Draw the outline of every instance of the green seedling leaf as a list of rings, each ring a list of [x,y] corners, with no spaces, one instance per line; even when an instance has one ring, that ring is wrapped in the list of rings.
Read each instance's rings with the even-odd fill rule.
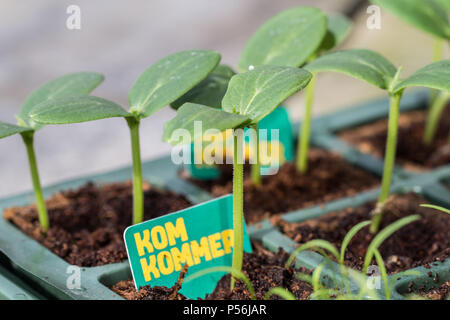
[[[441,60],[443,61],[436,62],[424,67],[413,74],[412,76],[396,85],[393,91],[397,92],[407,87],[417,86],[430,88],[450,92],[450,60]]]
[[[362,229],[367,226],[371,224],[371,221],[364,221],[359,223],[350,229],[348,233],[345,236],[343,241],[341,245],[341,248],[339,262],[342,266],[344,263],[345,252],[350,242],[357,233]]]
[[[29,95],[21,109],[17,118],[20,125],[29,127],[37,130],[43,126],[34,122],[30,117],[31,110],[38,104],[54,99],[63,98],[73,96],[80,96],[87,95],[101,83],[103,82],[104,78],[102,74],[91,72],[82,72],[65,75],[50,81],[40,87]]]
[[[268,20],[250,39],[242,54],[239,64],[239,70],[242,72],[248,71],[251,66],[255,67],[261,65],[278,65],[296,67],[303,65],[307,60],[319,47],[326,32],[327,20],[326,16],[318,9],[310,7],[296,7],[282,12]]]
[[[318,58],[304,68],[311,72],[333,71],[343,73],[348,75],[365,81],[382,89],[387,90],[390,86],[395,77],[397,70],[395,66],[382,56],[373,51],[361,49],[353,49],[351,50],[337,51]]]
[[[267,66],[259,66],[253,70],[234,76],[231,80],[224,98],[222,102],[222,109],[230,113],[235,113],[246,116],[252,120],[252,124],[258,123],[263,118],[272,112],[278,105],[295,92],[299,91],[305,87],[313,76],[308,72],[302,69],[291,67]]]
[[[447,0],[434,0],[437,2],[444,8],[445,8],[446,12],[449,13],[450,13],[450,2]]]
[[[221,131],[231,128],[241,127],[250,122],[249,118],[245,116],[230,113],[202,105],[190,103],[185,103],[178,111],[176,117],[165,123],[164,128],[163,140],[174,145],[182,143],[184,142],[180,140],[174,140],[173,133],[178,129],[184,129],[188,131],[193,139],[194,137],[194,121],[201,121],[203,131],[210,129],[217,129]]]
[[[204,105],[215,108],[221,108],[221,103],[227,89],[231,77],[235,75],[235,72],[229,67],[225,65],[218,65],[204,80],[170,105],[171,107],[177,110],[179,108],[185,103],[189,102]]]
[[[183,95],[207,77],[208,74],[216,67],[220,60],[220,54],[214,51],[196,50],[184,51],[167,56],[151,66],[139,77],[129,93],[130,112],[141,118],[147,117],[165,106],[170,104]]]
[[[437,37],[445,39],[450,39],[450,27],[448,17],[446,13],[447,11],[438,1],[432,0],[371,0],[371,2],[384,8],[405,21],[416,27]],[[449,5],[447,0],[447,10]]]
[[[316,248],[320,248],[326,250],[333,255],[336,259],[337,260],[339,260],[339,253],[335,246],[329,242],[325,240],[319,239],[315,239],[305,243],[297,248],[292,252],[285,265],[286,268],[290,267],[296,256],[301,252],[308,249]],[[327,257],[325,253],[324,257]]]
[[[375,249],[378,249],[381,244],[394,233],[406,225],[420,219],[420,215],[411,215],[398,220],[391,224],[386,227],[377,234],[372,241],[369,246],[364,260],[363,272],[366,273],[370,263],[375,253]]]
[[[31,129],[20,126],[15,126],[17,125],[10,124],[3,122],[0,121],[0,139],[3,138],[16,134],[30,130]]]
[[[429,204],[422,204],[419,206],[433,209],[449,214],[450,214],[450,210],[443,207]]]
[[[84,122],[108,118],[115,117],[131,117],[132,115],[125,111],[122,107],[115,103],[99,97],[91,96],[82,96],[78,97],[72,97],[55,100],[49,100],[40,104],[33,108],[30,116],[36,122],[44,124],[67,124]]]
[[[352,24],[350,20],[345,16],[341,14],[333,14],[328,16],[328,20],[327,31],[325,36],[320,46],[319,51],[320,52],[328,51],[334,48],[340,44],[346,38],[349,33],[351,29]]]

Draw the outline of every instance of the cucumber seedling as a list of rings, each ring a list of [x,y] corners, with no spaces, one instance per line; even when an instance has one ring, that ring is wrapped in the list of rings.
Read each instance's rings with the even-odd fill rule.
[[[89,72],[82,72],[70,74],[60,77],[48,82],[31,93],[25,101],[17,117],[17,125],[0,122],[0,139],[16,134],[20,134],[22,138],[26,148],[38,214],[40,224],[43,231],[49,230],[49,221],[41,186],[34,147],[34,133],[44,126],[37,123],[31,119],[30,112],[35,106],[55,99],[72,96],[75,101],[78,97],[77,96],[87,95],[103,81],[103,77],[101,74]]]
[[[313,77],[305,90],[305,111],[299,131],[297,139],[298,143],[297,148],[296,166],[298,171],[303,174],[307,172],[310,139],[312,112],[314,102],[316,77],[313,73]],[[351,21],[343,15],[335,14],[328,17],[327,31],[321,45],[314,54],[309,57],[308,62],[311,62],[320,56],[331,50],[341,43],[346,37],[349,34],[351,26]]]
[[[387,92],[390,98],[390,108],[388,124],[388,131],[382,181],[381,191],[378,201],[377,208],[374,212],[371,228],[371,232],[377,232],[381,219],[383,205],[389,197],[391,183],[394,167],[397,141],[398,121],[400,110],[400,102],[405,88],[415,86],[426,87],[447,92],[450,92],[450,60],[445,60],[433,63],[419,70],[406,80],[401,81],[400,76],[401,68],[397,68],[390,62],[382,56],[373,51],[368,50],[352,49],[354,50],[339,51],[328,54],[321,57],[304,67],[311,72],[333,71],[343,73],[365,81]]]
[[[250,71],[233,76],[230,81],[227,91],[222,102],[222,110],[216,109],[199,104],[185,103],[178,111],[176,117],[165,124],[163,139],[174,145],[193,142],[193,138],[196,133],[194,129],[196,122],[201,122],[203,130],[215,129],[221,132],[232,128],[234,141],[233,166],[233,216],[234,244],[232,264],[232,268],[238,271],[242,270],[243,250],[243,181],[244,141],[243,128],[253,125],[268,115],[283,101],[306,86],[311,78],[311,74],[303,69],[289,67],[271,66],[259,66]],[[176,134],[178,129],[183,129],[191,135],[187,141]]]
[[[347,22],[344,17],[336,15],[329,18],[329,27],[327,31],[327,18],[321,10],[311,7],[296,7],[284,11],[269,19],[252,35],[242,52],[237,69],[241,73],[262,65],[273,65],[293,67],[300,67],[318,50],[329,50],[344,37],[348,29]],[[186,102],[197,103],[211,107],[220,108],[222,99],[225,93],[228,83],[234,72],[231,68],[224,66],[219,66],[206,80],[180,99],[173,107],[177,108]],[[256,158],[251,166],[251,179],[254,185],[261,185],[259,146],[259,134],[257,128],[258,124],[256,121],[252,126],[256,132]]]
[[[444,57],[445,44],[450,40],[450,25],[448,15],[450,12],[450,2],[447,0],[399,0],[394,1],[390,0],[371,0],[371,2],[384,8],[415,27],[433,36],[434,40],[432,62],[441,61]],[[450,98],[449,92],[437,92],[432,89],[429,109],[422,142],[426,145],[430,145],[433,141],[439,121],[440,116],[444,110],[447,102]]]
[[[220,59],[220,54],[214,51],[192,50],[179,52],[166,57],[149,67],[137,80],[129,92],[130,109],[127,111],[119,105],[111,101],[99,97],[91,96],[79,98],[56,99],[42,103],[32,110],[31,118],[37,122],[45,124],[64,124],[77,123],[115,117],[121,117],[125,119],[129,127],[131,139],[133,174],[133,224],[143,222],[144,209],[143,188],[139,130],[140,121],[176,100],[205,78],[217,65]]]

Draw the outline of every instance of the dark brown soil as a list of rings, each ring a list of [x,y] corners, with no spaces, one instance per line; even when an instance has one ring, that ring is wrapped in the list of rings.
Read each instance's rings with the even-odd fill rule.
[[[406,112],[400,115],[399,122],[397,153],[396,159],[397,163],[415,171],[421,171],[443,165],[450,164],[450,145],[449,141],[450,115],[450,103],[443,112],[435,138],[433,142],[430,146],[424,145],[422,141],[426,118],[426,111],[414,111]],[[381,120],[365,125],[340,132],[339,136],[344,140],[357,146],[362,152],[371,154],[380,158],[384,158],[387,133],[387,119],[381,119]]]
[[[418,292],[420,295],[426,298],[433,300],[445,300],[450,297],[450,280],[449,280],[444,283],[438,287],[427,290],[423,289],[419,289]],[[412,289],[411,292],[413,292]]]
[[[183,295],[178,292],[181,288],[183,281],[187,271],[187,265],[181,270],[178,280],[175,285],[170,288],[159,286],[152,287],[148,286],[142,287],[140,288],[139,292],[136,291],[134,283],[132,279],[121,281],[111,287],[112,290],[124,298],[128,300],[186,300],[187,298]]]
[[[319,149],[311,149],[309,157],[309,171],[302,176],[296,169],[295,163],[285,163],[276,175],[263,177],[261,186],[257,187],[253,184],[248,173],[244,179],[244,211],[246,222],[250,224],[258,222],[273,215],[309,207],[343,197],[352,196],[362,191],[376,187],[379,183],[378,178],[350,164],[338,155]],[[215,196],[220,196],[232,192],[232,165],[224,165],[220,179],[213,181],[202,181],[190,179],[194,183],[210,192]]]
[[[131,182],[108,184],[100,186],[89,183],[75,190],[65,191],[54,195],[46,201],[51,226],[46,235],[43,234],[39,223],[36,209],[34,205],[9,208],[4,211],[4,218],[14,224],[25,233],[39,242],[69,263],[75,265],[88,267],[123,261],[128,257],[123,240],[123,231],[132,223],[132,187]],[[160,191],[145,183],[144,190],[144,220],[155,218],[190,206],[190,202],[182,196],[167,192]]]
[[[423,217],[418,221],[412,223],[399,230],[386,240],[380,247],[380,252],[384,259],[388,273],[394,273],[436,261],[443,261],[450,255],[450,215],[439,213],[432,209],[424,208],[418,205],[428,202],[419,195],[412,193],[403,195],[393,195],[385,205],[381,229],[402,217],[414,214],[419,214]],[[370,214],[376,203],[370,203],[356,208],[350,208],[340,211],[331,213],[319,218],[295,224],[289,224],[280,220],[273,222],[280,226],[282,231],[299,243],[304,243],[314,239],[322,239],[330,241],[339,249],[346,233],[356,224],[371,218]],[[345,263],[349,266],[358,270],[362,269],[365,253],[373,237],[366,226],[355,236],[348,247],[345,256]]]
[[[310,273],[304,269],[285,268],[285,264],[290,255],[281,250],[276,254],[270,252],[264,249],[260,245],[256,245],[254,253],[250,254],[244,253],[243,270],[244,274],[248,277],[254,288],[256,297],[259,301],[263,299],[270,288],[278,287],[282,287],[290,291],[297,299],[302,300],[308,299],[313,290],[310,285],[296,278],[295,273],[297,272]],[[151,288],[147,286],[136,292],[133,281],[129,280],[122,281],[112,287],[112,290],[129,300],[163,299],[165,300],[171,297],[174,299],[184,299],[186,298],[177,292],[181,286],[180,280],[173,288],[165,288],[157,287]],[[236,285],[234,290],[230,292],[230,276],[226,274],[219,282],[213,293],[205,297],[206,300],[250,300],[251,296],[246,285],[240,281],[236,281]],[[277,296],[272,296],[271,299],[281,299]]]

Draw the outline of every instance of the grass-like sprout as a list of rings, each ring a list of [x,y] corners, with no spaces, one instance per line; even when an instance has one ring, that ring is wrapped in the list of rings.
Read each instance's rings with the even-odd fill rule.
[[[400,103],[404,90],[409,87],[425,87],[450,92],[450,83],[448,80],[450,76],[450,60],[445,60],[433,63],[419,70],[404,81],[400,80],[401,67],[397,68],[385,58],[374,51],[355,49],[335,52],[325,55],[317,59],[305,67],[309,71],[313,72],[331,71],[343,73],[365,81],[387,92],[390,98],[390,108],[388,124],[388,131],[381,189],[376,209],[372,221],[371,232],[376,233],[380,225],[383,211],[383,207],[390,194],[390,189],[395,162],[395,158],[397,142],[398,120],[400,111]]]
[[[450,40],[450,25],[448,15],[450,12],[450,6],[448,0],[398,0],[394,1],[390,0],[371,0],[373,3],[381,6],[413,26],[433,36],[434,40],[432,51],[432,62],[438,62],[444,58],[444,44]],[[442,113],[450,96],[445,92],[438,92],[432,89],[430,97],[430,105],[423,138],[423,143],[428,146],[432,143],[439,121],[439,117]]]
[[[398,220],[394,222],[377,233],[377,234],[372,241],[369,246],[364,260],[363,272],[366,272],[375,253],[375,249],[378,249],[381,244],[395,232],[402,228],[404,226],[420,219],[420,215],[411,215]]]
[[[229,83],[227,91],[223,99],[221,110],[198,104],[186,103],[179,109],[175,118],[165,124],[163,139],[175,145],[188,142],[177,134],[178,130],[183,129],[190,134],[189,144],[195,137],[194,123],[200,121],[204,131],[215,129],[220,137],[222,132],[228,129],[234,130],[233,177],[233,219],[234,241],[232,265],[234,269],[241,270],[243,257],[243,181],[244,141],[243,128],[255,124],[268,115],[283,101],[296,92],[304,88],[308,83],[311,77],[310,73],[298,68],[274,66],[258,66],[254,70],[233,76]]]
[[[217,65],[220,59],[220,54],[214,51],[193,50],[179,52],[166,57],[149,67],[138,79],[129,92],[129,99],[130,107],[129,112],[114,102],[98,97],[90,96],[78,98],[52,99],[38,105],[32,110],[31,118],[38,123],[47,124],[67,124],[84,122],[116,117],[121,117],[125,119],[130,131],[133,169],[133,224],[143,222],[144,210],[143,186],[139,131],[140,121],[171,103],[187,92],[205,78]]]
[[[362,274],[345,266],[344,259],[348,245],[356,234],[365,227],[370,225],[372,221],[364,221],[357,224],[349,230],[343,240],[340,252],[331,242],[320,239],[315,239],[307,242],[295,249],[291,254],[286,263],[286,268],[290,266],[298,254],[304,250],[313,249],[320,253],[326,260],[317,267],[313,272],[312,276],[300,273],[297,274],[297,277],[312,284],[314,291],[313,297],[317,299],[327,299],[331,296],[335,296],[338,298],[353,299],[357,298],[351,294],[350,285],[350,280],[357,280],[360,288],[358,299],[362,299],[364,295],[368,293],[370,297],[377,298],[376,292],[367,289],[367,279],[366,275],[370,264],[374,257],[380,270],[380,275],[383,281],[386,299],[390,299],[390,295],[392,290],[393,282],[389,282],[387,272],[381,255],[378,249],[381,244],[394,233],[406,225],[420,219],[420,215],[413,215],[398,220],[386,227],[377,234],[371,242],[366,253],[363,268]],[[322,286],[320,282],[320,276],[325,266],[329,261],[329,257],[326,252],[330,253],[337,262],[340,268],[343,283],[340,284],[346,288],[345,293]],[[337,286],[337,280],[333,279],[336,286]],[[411,274],[406,271],[401,274]],[[334,271],[333,278],[335,278]]]
[[[103,76],[97,73],[84,72],[65,75],[55,79],[45,84],[31,93],[25,101],[17,117],[18,126],[16,125],[0,122],[0,139],[16,134],[20,134],[22,138],[26,148],[34,193],[39,220],[41,227],[44,232],[49,229],[50,224],[40,181],[34,145],[34,134],[44,126],[35,122],[31,119],[30,114],[31,110],[37,105],[60,98],[73,96],[75,100],[78,96],[87,95],[103,81]]]
[[[428,204],[422,204],[419,206],[433,209],[440,211],[444,213],[450,214],[450,210],[440,206]]]

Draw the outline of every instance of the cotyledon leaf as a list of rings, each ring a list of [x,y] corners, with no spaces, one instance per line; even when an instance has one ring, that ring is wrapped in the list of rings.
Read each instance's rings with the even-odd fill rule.
[[[27,131],[31,130],[30,129],[25,127],[15,125],[3,122],[0,121],[0,139],[3,138],[19,133]]]
[[[220,131],[241,127],[251,121],[248,117],[226,112],[221,110],[198,104],[190,103],[186,103],[181,107],[179,108],[175,117],[171,120],[165,123],[164,128],[163,140],[174,145],[185,143],[193,142],[194,136],[194,126],[196,121],[200,121],[203,132],[209,129],[216,129]],[[190,135],[190,141],[183,141],[176,133],[176,129],[185,129]]]
[[[384,8],[414,26],[437,37],[445,39],[450,39],[450,26],[447,13],[448,7],[443,7],[439,1],[431,0],[371,0],[371,2]]]
[[[114,117],[131,117],[132,115],[123,109],[120,105],[105,99],[93,96],[81,96],[79,97],[73,97],[49,100],[40,104],[33,108],[30,115],[33,120],[39,123],[46,124],[65,124],[85,122],[90,121]]]
[[[417,86],[422,87],[426,87],[439,90],[446,91],[450,91],[450,60],[443,60],[431,64],[424,67],[425,68],[420,69],[407,79],[401,82],[395,86],[394,91],[397,92],[407,87]]]
[[[48,100],[73,96],[87,95],[99,85],[104,79],[103,75],[93,72],[81,72],[64,75],[46,83],[31,93],[25,101],[17,117],[20,125],[26,126],[36,130],[42,127],[42,125],[36,124],[30,117],[30,111],[37,105]]]
[[[189,51],[182,51],[168,56],[155,63],[143,72],[131,89],[129,93],[130,112],[141,118],[147,117],[162,108],[173,102],[199,83],[216,67],[220,60],[220,54],[214,51],[200,50],[193,50]]]
[[[200,104],[216,108],[221,108],[221,103],[227,89],[229,81],[235,73],[231,68],[225,65],[218,65],[205,79],[181,97],[172,103],[171,104],[171,108],[177,109],[183,105],[183,104],[188,102]]]
[[[252,123],[256,123],[273,111],[277,106],[294,93],[304,88],[309,82],[312,76],[309,72],[299,68],[291,67],[271,66],[268,65],[264,66],[258,66],[254,70],[233,76],[230,82],[222,103],[223,110],[232,113],[243,115],[251,119]]]
[[[298,67],[304,64],[307,60],[319,47],[326,33],[327,21],[327,17],[321,10],[311,7],[296,7],[284,11],[268,20],[250,39],[247,44],[242,53],[238,68],[240,72],[245,72],[251,67],[255,67],[261,65],[274,65]]]
[[[352,24],[350,19],[345,16],[341,14],[336,13],[328,16],[327,32],[321,44],[319,49],[319,53],[322,52],[328,51],[334,48],[340,44],[346,38],[349,33],[351,29]]]
[[[353,49],[351,50],[337,51],[321,56],[306,66],[305,69],[311,72],[318,72],[331,71],[343,73],[365,81],[378,87],[385,90],[388,90],[397,72],[397,68],[385,58],[374,51],[361,49]]]

